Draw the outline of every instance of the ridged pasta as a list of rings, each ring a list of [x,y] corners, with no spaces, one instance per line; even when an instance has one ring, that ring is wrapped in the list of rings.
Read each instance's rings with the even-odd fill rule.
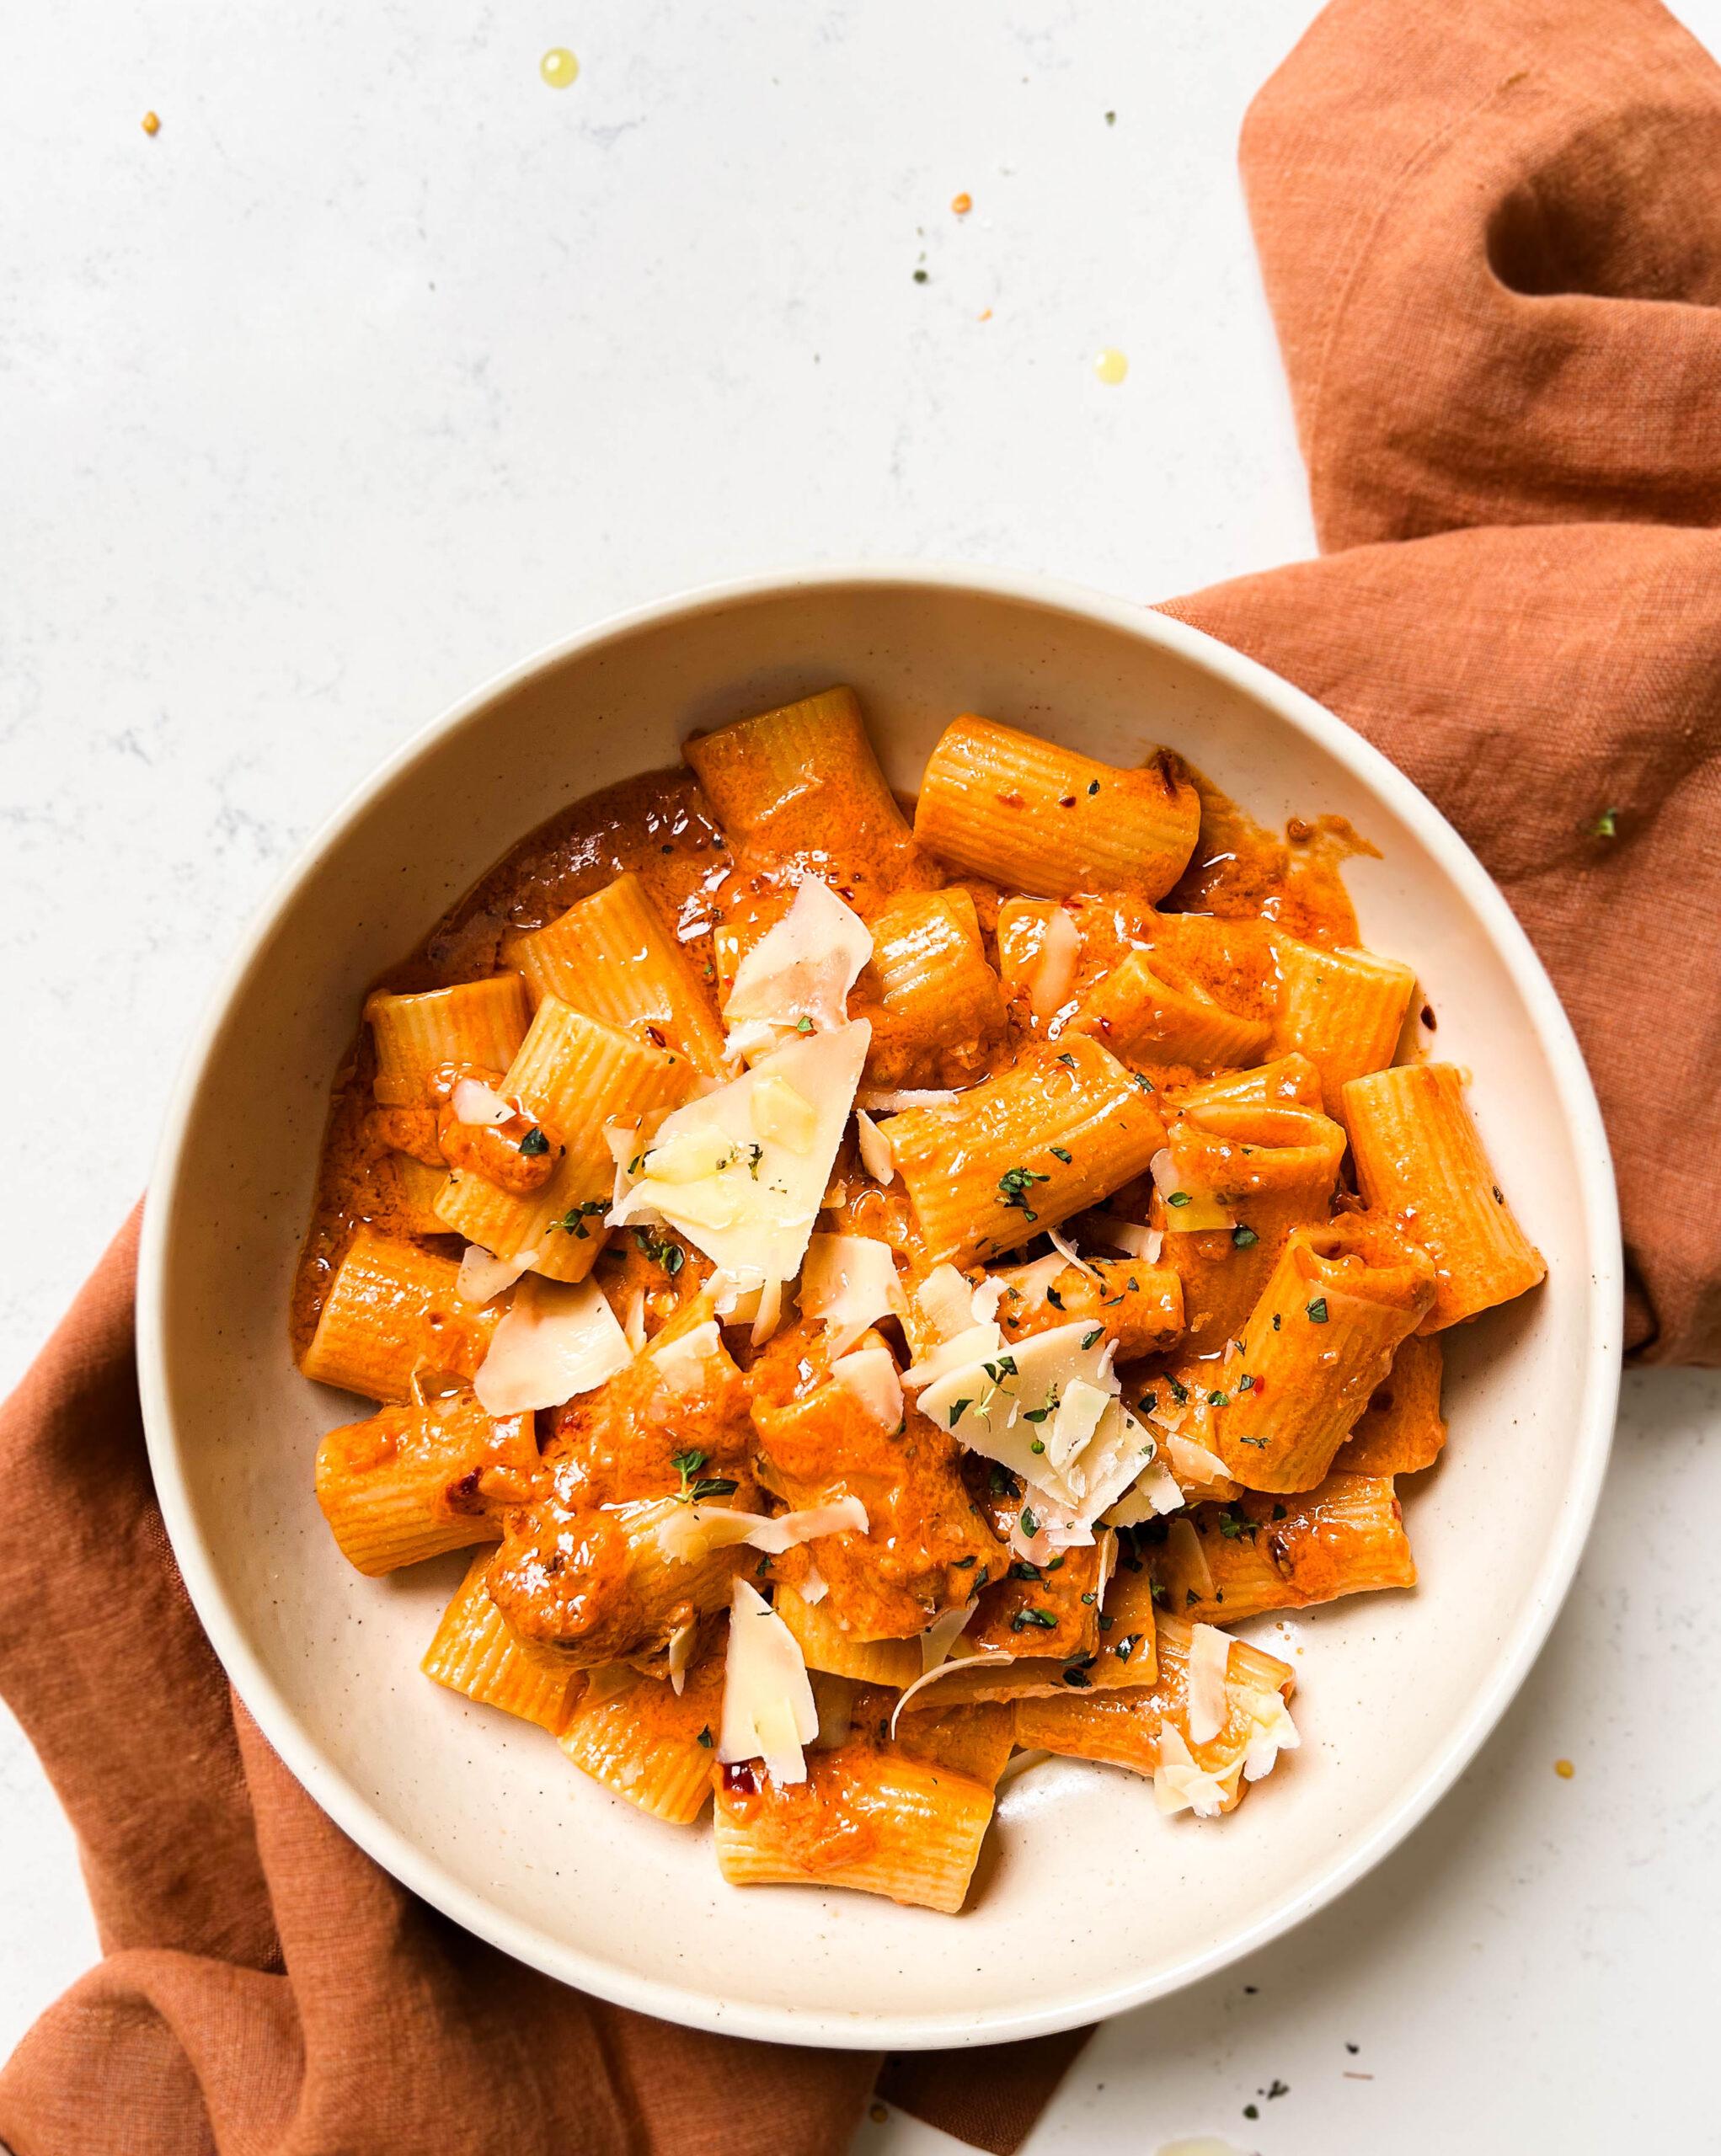
[[[506,1070],[524,1036],[528,1016],[523,985],[515,974],[501,974],[491,978],[412,995],[376,991],[366,1001],[364,1016],[371,1030],[377,1061],[372,1094],[380,1104],[418,1107],[434,1104],[440,1096],[433,1081],[438,1073],[452,1068],[462,1073],[494,1075]]]
[[[920,844],[947,862],[1015,891],[1056,899],[1079,890],[1121,889],[1152,900],[1169,889],[1188,862],[1199,830],[1200,801],[1176,759],[1164,751],[1136,769],[1120,769],[976,715],[968,713],[945,729],[926,768],[916,812],[915,835]]]
[[[1309,1491],[1325,1476],[1334,1456],[1389,1369],[1393,1353],[1433,1304],[1435,1270],[1423,1250],[1408,1241],[1387,1222],[1366,1215],[1343,1214],[1325,1224],[1292,1230],[1241,1337],[1210,1384],[1225,1396],[1212,1420],[1211,1447],[1233,1476],[1248,1488],[1277,1492]]]
[[[500,1257],[537,1251],[531,1269],[562,1281],[579,1281],[588,1275],[605,1239],[602,1219],[612,1195],[616,1168],[603,1132],[607,1123],[634,1121],[648,1109],[674,1102],[687,1090],[693,1072],[687,1059],[669,1054],[546,995],[500,1089],[507,1097],[518,1099],[562,1150],[549,1179],[532,1196],[513,1195],[469,1171],[452,1174],[436,1209],[445,1225]]]
[[[1280,1498],[1248,1492],[1228,1505],[1199,1505],[1188,1518],[1169,1523],[1161,1541],[1148,1544],[1148,1565],[1168,1609],[1189,1623],[1233,1624],[1267,1611],[1307,1607],[1358,1593],[1414,1587],[1417,1574],[1391,1478],[1331,1472],[1312,1491]]]
[[[545,927],[506,937],[502,958],[522,974],[536,1001],[553,995],[571,1008],[669,1053],[685,1057],[706,1074],[718,1071],[724,1056],[724,1038],[713,1000],[636,874],[628,872],[577,903]]]
[[[1155,1212],[1167,1230],[1163,1257],[1183,1279],[1187,1351],[1193,1355],[1208,1354],[1234,1336],[1259,1294],[1292,1226],[1325,1219],[1344,1152],[1344,1131],[1318,1111],[1285,1104],[1265,1107],[1222,1100],[1192,1107],[1186,1101],[1167,1134],[1175,1189]],[[1180,1219],[1202,1216],[1195,1199],[1228,1214],[1234,1225],[1194,1230],[1180,1228]],[[1187,1206],[1171,1202],[1180,1196],[1193,1201]]]
[[[414,1235],[441,1235],[449,1232],[434,1209],[446,1181],[446,1168],[430,1166],[406,1153],[393,1152],[387,1157],[387,1168],[394,1178],[398,1212],[398,1225],[404,1232]]]
[[[1435,1332],[1523,1294],[1546,1277],[1546,1263],[1518,1224],[1501,1191],[1464,1101],[1462,1075],[1451,1064],[1399,1066],[1349,1081],[1342,1097],[1359,1187],[1371,1209],[1397,1223],[1434,1261],[1437,1291],[1422,1330]]]
[[[866,1684],[904,1689],[922,1674],[922,1652],[917,1638],[861,1641],[846,1631],[826,1601],[811,1604],[793,1588],[779,1585],[775,1593],[773,1607],[799,1644],[808,1668]]]
[[[1229,1011],[1194,979],[1178,985],[1157,971],[1152,954],[1132,950],[1114,968],[1102,975],[1083,995],[1076,1024],[1096,1033],[1112,1051],[1136,1063],[1188,1067],[1198,1070],[1248,1065],[1266,1051],[1272,1036],[1269,1022]]]
[[[1085,1257],[1081,1266],[1067,1265],[1053,1277],[1045,1277],[1042,1265],[1002,1269],[991,1275],[1006,1283],[997,1315],[1006,1337],[1014,1340],[1080,1320],[1092,1321],[1117,1345],[1117,1361],[1126,1364],[1166,1350],[1176,1342],[1184,1324],[1181,1278],[1173,1267],[1140,1259]]]
[[[745,1769],[719,1790],[715,1812],[715,1848],[723,1876],[735,1886],[794,1883],[841,1886],[954,1914],[963,1905],[993,1808],[992,1790],[954,1771],[854,1744],[808,1753],[806,1783],[780,1787]]]
[[[985,953],[974,898],[959,885],[940,890],[899,894],[883,908],[872,924],[874,951],[851,1000],[851,1015],[869,1018],[873,1031],[866,1071],[871,1082],[888,1086],[936,1086],[963,1083],[985,1067],[989,1051],[1004,1033],[1006,1011],[1001,984]]]
[[[688,1671],[683,1692],[678,1696],[668,1682],[624,1669],[608,1673],[611,1682],[591,1686],[572,1707],[559,1739],[564,1752],[576,1767],[638,1808],[671,1824],[692,1825],[699,1818],[711,1796],[716,1737],[721,1717],[723,1661],[714,1655]]]
[[[838,687],[690,739],[682,750],[731,840],[751,865],[802,864],[835,872],[832,879],[862,915],[869,918],[885,896],[897,888],[937,882],[921,865],[910,830],[868,740],[857,696],[847,687]]]
[[[1445,1445],[1447,1427],[1440,1410],[1444,1354],[1439,1336],[1413,1333],[1399,1344],[1387,1374],[1334,1459],[1334,1470],[1360,1476],[1390,1476],[1416,1472],[1430,1465]]]
[[[1317,1070],[1307,1057],[1295,1052],[1250,1069],[1221,1073],[1192,1085],[1173,1090],[1170,1097],[1179,1112],[1189,1113],[1217,1106],[1299,1107],[1319,1112],[1324,1108],[1324,1098]]]
[[[1126,1068],[1089,1036],[1027,1049],[1009,1069],[967,1091],[957,1105],[908,1110],[890,1118],[886,1129],[925,1241],[927,1262],[963,1264],[1012,1249],[1101,1200],[1144,1171],[1164,1140],[1164,1129],[1150,1093]]]
[[[483,1360],[501,1314],[499,1307],[473,1308],[456,1294],[458,1265],[439,1254],[361,1228],[342,1257],[329,1283],[318,1325],[300,1364],[307,1378],[388,1403],[409,1401],[414,1373],[424,1371],[470,1380]]]
[[[585,1678],[548,1655],[532,1652],[507,1624],[489,1595],[486,1578],[494,1552],[485,1548],[475,1555],[462,1586],[448,1605],[420,1667],[433,1680],[478,1703],[505,1711],[559,1734]]]
[[[319,1443],[314,1476],[317,1498],[341,1551],[361,1573],[377,1575],[472,1544],[499,1539],[500,1526],[484,1507],[482,1485],[488,1470],[532,1470],[538,1456],[530,1417],[493,1420],[468,1393],[456,1393],[418,1406],[389,1406],[369,1419],[330,1430]]]
[[[1323,1096],[1343,1121],[1342,1088],[1350,1079],[1383,1070],[1391,1063],[1416,981],[1412,968],[1359,949],[1325,949],[1280,936],[1273,943],[1283,986],[1272,1033],[1275,1048],[1306,1055],[1319,1072]]]

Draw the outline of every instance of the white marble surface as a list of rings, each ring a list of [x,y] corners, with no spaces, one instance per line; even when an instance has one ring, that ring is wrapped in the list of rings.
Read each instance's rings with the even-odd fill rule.
[[[0,971],[8,1022],[0,1102],[8,1127],[69,1138],[16,1147],[8,1187],[0,1386],[15,1378],[140,1188],[179,1048],[244,918],[320,818],[403,734],[501,664],[614,606],[754,567],[895,554],[1044,567],[1116,590],[1155,596],[1299,555],[1312,544],[1301,473],[1232,162],[1243,106],[1314,12],[1312,0],[862,2],[695,10],[655,0],[274,10],[94,0],[19,19],[0,77]],[[1633,1379],[1600,1532],[1555,1641],[1502,1732],[1438,1816],[1371,1881],[1250,1967],[1109,2028],[1040,2129],[1034,2150],[1141,2150],[1201,2129],[1264,2151],[1600,2149],[1644,2132],[1671,2149],[1713,2145],[1703,2086],[1717,1853],[1716,1743],[1696,1675],[1720,1646],[1705,1522],[1721,1495],[1716,1380]],[[7,2045],[95,1950],[69,1834],[24,1743],[0,1729],[0,2045]],[[949,2146],[895,2119],[860,2136],[869,2156]],[[1721,49],[1721,0],[1682,0],[1681,19]],[[572,88],[546,88],[537,60],[559,44],[580,57]],[[1128,353],[1121,387],[1095,380],[1099,345]]]

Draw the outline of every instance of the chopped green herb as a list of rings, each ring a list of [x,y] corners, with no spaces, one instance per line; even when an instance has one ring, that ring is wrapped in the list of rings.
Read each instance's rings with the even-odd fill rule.
[[[1139,1404],[1141,1413],[1152,1415],[1157,1406],[1157,1394],[1150,1390],[1143,1396]]]
[[[1307,1305],[1307,1315],[1313,1323],[1324,1324],[1328,1321],[1328,1305],[1324,1296],[1312,1300]]]
[[[1272,1318],[1272,1329],[1276,1331],[1281,1330],[1281,1316],[1280,1313],[1275,1312]]]
[[[1150,1582],[1150,1592],[1152,1600],[1156,1606],[1163,1606],[1167,1599],[1167,1591],[1163,1584],[1157,1581]]]
[[[990,1486],[992,1496],[1009,1496],[1013,1488],[1012,1480],[1008,1473],[1001,1465],[993,1464],[990,1470]]]
[[[1019,1631],[1031,1626],[1049,1630],[1056,1629],[1058,1621],[1055,1614],[1049,1610],[1038,1608],[1028,1608],[1018,1611],[1012,1618],[1012,1630]]]
[[[684,1485],[688,1477],[705,1465],[708,1454],[702,1450],[690,1449],[672,1455],[670,1465],[681,1474]]]
[[[1059,1054],[1056,1059],[1072,1068],[1076,1067],[1076,1059],[1071,1053],[1065,1051]]]
[[[1227,1540],[1235,1540],[1253,1532],[1253,1524],[1245,1513],[1229,1508],[1221,1509],[1218,1516],[1218,1522],[1222,1536]]]
[[[1169,1207],[1180,1208],[1189,1205],[1192,1201],[1191,1193],[1180,1190],[1170,1193],[1165,1201]]]
[[[949,1427],[954,1428],[965,1412],[972,1403],[972,1396],[957,1400],[953,1403],[949,1416]]]
[[[1255,1449],[1264,1449],[1268,1442],[1264,1438],[1247,1436],[1237,1433],[1237,1441]]]
[[[1060,1310],[1066,1309],[1061,1297],[1055,1288],[1048,1286],[1045,1291],[1045,1299],[1050,1305]]]
[[[1218,1407],[1227,1404],[1227,1396],[1222,1391],[1215,1390],[1208,1392],[1206,1398],[1208,1405]]]
[[[1254,1246],[1259,1240],[1257,1232],[1246,1225],[1240,1225],[1233,1229],[1232,1239],[1235,1246],[1240,1250]]]
[[[1101,1611],[1097,1619],[1098,1628],[1103,1632],[1109,1632],[1113,1627],[1115,1621],[1114,1617],[1109,1614]]]
[[[977,1561],[975,1555],[970,1554],[965,1556],[951,1561],[951,1569],[966,1569],[973,1567]]]
[[[1131,1658],[1141,1641],[1141,1635],[1126,1635],[1113,1644],[1113,1651],[1120,1659],[1126,1661]]]
[[[534,1127],[525,1134],[521,1142],[519,1150],[523,1156],[537,1156],[548,1153],[549,1143],[547,1135],[541,1128]]]
[[[985,1362],[981,1365],[990,1380],[996,1385],[1003,1377],[1018,1374],[1018,1365],[1013,1357],[1007,1354],[1000,1358],[995,1362]]]
[[[1063,1147],[1053,1145],[1049,1149],[1055,1156],[1066,1164],[1071,1164],[1073,1155]]]
[[[1189,1397],[1189,1390],[1173,1375],[1168,1374],[1167,1382],[1178,1405],[1186,1404]]]
[[[1587,835],[1596,838],[1613,839],[1617,834],[1619,811],[1616,808],[1607,808],[1599,814],[1586,826]]]
[[[1024,1534],[1030,1539],[1037,1535],[1039,1529],[1039,1522],[1030,1508],[1024,1508],[1020,1515],[1020,1524]]]
[[[1244,1373],[1240,1375],[1237,1384],[1237,1391],[1242,1392],[1252,1390],[1255,1385],[1255,1379],[1251,1374]]]
[[[1085,1605],[1091,1605],[1098,1599],[1095,1591],[1089,1591],[1083,1593],[1081,1597],[1082,1603]]]
[[[1088,791],[1090,797],[1098,795],[1100,790],[1100,782],[1097,779],[1090,782]],[[1114,115],[1108,115],[1109,119]]]
[[[1275,1503],[1271,1517],[1276,1522],[1288,1517],[1287,1508],[1282,1503]]]
[[[697,1741],[700,1746],[705,1748],[711,1748],[713,1745],[712,1732],[708,1725],[700,1731]]]
[[[762,1160],[762,1145],[756,1142],[749,1145],[749,1169],[751,1178],[757,1181],[760,1166]]]
[[[1036,1438],[1030,1441],[1030,1451],[1036,1455],[1044,1454],[1046,1448],[1043,1440]]]
[[[636,1246],[643,1254],[655,1262],[672,1278],[679,1274],[685,1262],[686,1252],[682,1246],[665,1238],[656,1238],[649,1229],[636,1228],[633,1231]]]
[[[1186,1588],[1185,1601],[1186,1608],[1197,1603],[1200,1598],[1195,1590],[1192,1588]]]
[[[997,1187],[1005,1206],[1022,1210],[1029,1222],[1036,1221],[1039,1216],[1028,1202],[1028,1194],[1033,1183],[1048,1182],[1048,1177],[1018,1166],[1007,1170],[998,1181]]]
[[[607,1209],[609,1200],[597,1198],[573,1206],[564,1214],[549,1223],[549,1231],[559,1230],[569,1233],[577,1239],[585,1239],[590,1232],[585,1225],[586,1219],[595,1214],[601,1214]]]
[[[799,1034],[810,1034],[814,1029],[814,1023],[810,1017],[804,1016],[797,1019],[794,1030]]]
[[[1083,1350],[1090,1349],[1103,1336],[1104,1326],[1095,1326],[1082,1339],[1081,1345]]]
[[[1086,1689],[1091,1687],[1092,1680],[1085,1668],[1080,1664],[1073,1663],[1066,1666],[1062,1673],[1062,1680],[1067,1686],[1077,1689]]]
[[[708,1497],[734,1494],[739,1486],[735,1478],[719,1476],[703,1478],[693,1485],[691,1494],[695,1502]]]
[[[1040,1568],[1024,1561],[1014,1561],[1009,1567],[1007,1577],[1014,1579],[1037,1582],[1041,1577]]]

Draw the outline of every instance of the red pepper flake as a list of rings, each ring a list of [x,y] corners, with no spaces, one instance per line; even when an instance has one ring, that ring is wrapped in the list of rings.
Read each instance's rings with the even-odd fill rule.
[[[1019,808],[1025,805],[1024,797],[1016,790],[997,792],[996,798],[1001,805],[1012,808]]]
[[[1060,798],[1058,805],[1061,808],[1071,808],[1076,805],[1076,797],[1072,795],[1067,795]]]
[[[745,1764],[732,1764],[723,1766],[723,1785],[725,1793],[756,1794],[758,1785],[751,1765]]]

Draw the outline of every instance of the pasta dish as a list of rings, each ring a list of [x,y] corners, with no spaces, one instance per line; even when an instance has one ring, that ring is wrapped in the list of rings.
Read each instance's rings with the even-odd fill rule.
[[[360,1037],[337,1080],[292,1317],[304,1374],[377,1404],[322,1440],[315,1492],[340,1550],[365,1575],[470,1552],[422,1668],[452,1694],[540,1725],[580,1771],[661,1822],[692,1827],[713,1806],[716,1863],[734,1886],[812,1881],[954,1913],[965,1904],[1002,1780],[1052,1754],[1129,1770],[1162,1812],[1216,1819],[1296,1746],[1290,1663],[1231,1630],[1248,1619],[1415,1582],[1398,1487],[1441,1451],[1441,1335],[1543,1278],[1471,1121],[1463,1071],[1433,1059],[1412,968],[1362,948],[1339,865],[1365,846],[1335,817],[1267,833],[1168,750],[1122,768],[972,714],[945,728],[911,803],[890,792],[851,691],[838,688],[688,739],[685,764],[594,794],[522,841],[367,997]]]

